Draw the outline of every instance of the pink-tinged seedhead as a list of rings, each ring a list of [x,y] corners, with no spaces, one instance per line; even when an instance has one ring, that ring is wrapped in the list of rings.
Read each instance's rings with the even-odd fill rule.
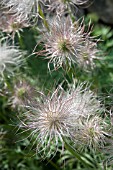
[[[9,102],[12,106],[14,108],[24,108],[28,106],[26,105],[30,104],[30,101],[31,97],[34,97],[35,95],[35,91],[28,82],[24,80],[19,80],[21,81],[15,82],[13,92],[14,90],[13,95],[10,99]]]
[[[44,94],[40,92],[41,97],[39,101],[34,105],[32,106],[27,106],[28,110],[29,111],[24,114],[24,119],[22,116],[20,128],[21,127],[25,128],[25,131],[30,131],[30,135],[32,139],[34,139],[33,143],[36,143],[38,152],[44,151],[47,155],[47,149],[49,154],[52,152],[52,148],[54,148],[53,152],[55,153],[60,145],[61,144],[63,149],[64,143],[64,138],[68,139],[68,141],[70,141],[74,144],[75,144],[77,140],[75,137],[75,133],[79,134],[79,121],[85,119],[87,120],[91,116],[101,112],[101,106],[98,104],[100,103],[96,98],[93,93],[89,91],[88,93],[88,89],[83,90],[81,85],[75,89],[71,89],[67,91],[65,91],[59,86],[52,94],[44,95]],[[81,125],[80,123],[80,127],[81,129]]]
[[[8,73],[13,73],[13,72],[18,66],[19,68],[22,63],[23,65],[23,63],[25,59],[24,60],[23,55],[25,55],[25,52],[22,52],[22,51],[17,48],[19,47],[11,46],[9,45],[7,41],[7,40],[4,42],[0,42],[0,73],[2,76],[5,70]]]
[[[7,8],[0,11],[0,30],[4,31],[2,32],[12,33],[12,32],[14,33],[20,31],[24,28],[29,26],[29,23],[28,22],[24,17],[15,15],[15,14],[14,12],[10,10],[10,11],[9,13]]]
[[[79,147],[83,148],[87,146],[87,147],[91,149],[93,148],[94,150],[98,148],[103,148],[105,144],[106,138],[107,135],[108,137],[108,133],[107,131],[108,125],[105,120],[106,119],[102,119],[99,115],[95,115],[93,116],[92,116],[86,119],[81,119],[77,122],[79,122],[78,129],[75,133],[75,139],[77,139],[78,143],[78,145],[82,145]]]
[[[88,0],[44,0],[44,4],[45,2],[48,7],[48,10],[53,11],[57,11],[55,12],[59,15],[65,14],[65,12],[70,12],[71,8],[74,7],[76,11],[77,6],[82,5],[83,5],[87,4]]]
[[[71,18],[55,18],[49,25],[49,31],[45,32],[43,36],[43,41],[45,50],[43,50],[41,54],[41,52],[38,53],[46,56],[46,59],[49,59],[49,63],[48,65],[50,70],[50,64],[53,63],[54,67],[54,69],[58,69],[60,67],[69,65],[71,68],[71,64],[77,63],[80,67],[87,70],[88,68],[92,68],[96,65],[95,64],[94,60],[97,59],[96,55],[98,51],[97,48],[97,41],[92,37],[90,37],[90,32],[86,31],[88,32],[85,31],[85,26],[83,23],[79,24],[79,21],[75,23],[72,23],[70,19]]]
[[[23,17],[25,21],[28,21],[31,17],[32,16],[37,16],[38,14],[38,5],[39,1],[42,1],[40,0],[2,0],[0,3],[2,5],[3,9],[5,8],[9,9],[9,13],[8,11],[9,15],[12,10],[14,12],[16,17],[18,16],[23,19]]]

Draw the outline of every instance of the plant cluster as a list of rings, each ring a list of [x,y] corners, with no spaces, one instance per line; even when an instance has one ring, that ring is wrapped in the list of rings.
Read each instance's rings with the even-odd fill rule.
[[[113,71],[110,67],[110,63],[105,56],[102,43],[96,34],[99,29],[95,27],[96,33],[92,31],[92,24],[87,22],[83,17],[77,18],[76,14],[81,7],[88,7],[92,3],[88,0],[13,0],[0,0],[0,28],[1,32],[0,37],[0,113],[1,120],[0,131],[0,150],[2,163],[0,167],[3,170],[7,170],[14,169],[15,165],[17,170],[37,169],[36,166],[40,169],[49,168],[41,166],[40,159],[46,162],[55,169],[64,169],[64,160],[68,170],[77,169],[106,169],[111,170],[112,166],[108,164],[107,157],[109,157],[109,145],[112,146],[112,92],[108,95],[109,86],[113,84]],[[15,161],[13,160],[16,154],[18,158]],[[111,38],[113,34],[108,31],[110,35],[109,38]],[[107,51],[112,46],[108,46]],[[101,31],[102,39],[104,36]],[[9,155],[5,154],[9,151]],[[13,133],[15,130],[15,136]],[[35,156],[31,158],[34,154]]]

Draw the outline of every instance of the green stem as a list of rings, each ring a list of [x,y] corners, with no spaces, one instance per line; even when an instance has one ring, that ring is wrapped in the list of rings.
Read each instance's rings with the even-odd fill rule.
[[[41,8],[39,4],[38,6],[38,10],[39,14],[41,17],[44,23],[44,25],[47,29],[49,32],[49,26],[47,21]]]
[[[82,163],[85,165],[83,166],[93,169],[91,168],[95,168],[95,166],[85,158],[81,156],[76,152],[78,151],[76,151],[68,144],[64,138],[63,136],[63,138],[64,144],[66,149],[76,158]]]
[[[51,160],[47,161],[57,170],[60,170],[58,166]]]
[[[71,81],[73,80],[73,77],[77,78],[76,71],[76,69],[72,68],[75,66],[72,65],[71,67],[69,64],[68,59],[66,62],[66,65],[64,69],[66,74]]]
[[[72,23],[76,22],[75,21],[75,17],[72,12],[72,11],[68,5],[67,10],[68,8],[68,12],[70,16]]]
[[[19,44],[22,49],[25,49],[25,46],[21,36],[19,32],[17,32],[18,37],[19,41]]]

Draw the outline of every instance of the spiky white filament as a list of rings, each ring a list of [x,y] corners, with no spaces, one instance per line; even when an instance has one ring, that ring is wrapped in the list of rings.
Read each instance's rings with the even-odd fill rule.
[[[90,35],[90,32],[85,32],[85,27],[82,22],[79,26],[79,24],[78,22],[74,23],[73,24],[69,18],[63,20],[62,18],[57,18],[52,22],[50,24],[50,31],[45,33],[44,36],[43,40],[45,48],[45,52],[44,50],[43,53],[46,57],[48,59],[50,59],[49,62],[48,66],[50,70],[50,63],[53,63],[55,69],[59,69],[58,68],[63,66],[67,66],[67,62],[70,67],[72,63],[78,63],[79,66],[86,69],[89,67],[93,68],[94,64],[95,66],[94,59],[96,59],[96,55],[98,51],[96,47],[96,42],[93,42],[93,38],[91,39],[89,35]]]
[[[4,43],[0,42],[0,74],[4,74],[2,73],[6,70],[8,72],[13,73],[14,69],[20,66],[24,60],[22,57],[22,56],[24,53],[17,48],[13,46],[8,45],[8,43],[6,42]]]
[[[51,152],[51,148],[54,144],[57,149],[59,146],[59,140],[61,144],[62,142],[62,148],[64,144],[63,139],[63,138],[67,138],[75,143],[77,140],[75,137],[75,132],[79,133],[79,121],[82,120],[88,120],[90,116],[96,115],[100,112],[102,111],[100,104],[100,103],[96,98],[93,93],[88,90],[87,87],[84,91],[82,85],[79,85],[76,89],[72,88],[71,87],[68,91],[64,91],[62,88],[58,87],[52,94],[53,95],[47,95],[47,96],[42,93],[40,93],[42,98],[40,98],[42,99],[36,103],[38,104],[28,107],[29,112],[23,116],[25,116],[25,117],[22,122],[23,122],[21,126],[23,126],[27,131],[31,130],[31,137],[35,136],[36,138],[34,142],[35,143],[37,144],[37,149],[39,152],[44,151],[49,148]]]

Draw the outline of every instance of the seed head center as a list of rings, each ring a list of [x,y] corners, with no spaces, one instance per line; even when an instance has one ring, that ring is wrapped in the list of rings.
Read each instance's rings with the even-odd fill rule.
[[[48,121],[50,125],[50,129],[53,128],[58,128],[59,121],[58,114],[59,113],[54,113],[56,112],[52,113],[50,112],[47,117]]]
[[[62,39],[64,40],[59,40],[58,45],[59,50],[63,52],[68,52],[70,47],[70,44],[68,40],[66,39]]]

